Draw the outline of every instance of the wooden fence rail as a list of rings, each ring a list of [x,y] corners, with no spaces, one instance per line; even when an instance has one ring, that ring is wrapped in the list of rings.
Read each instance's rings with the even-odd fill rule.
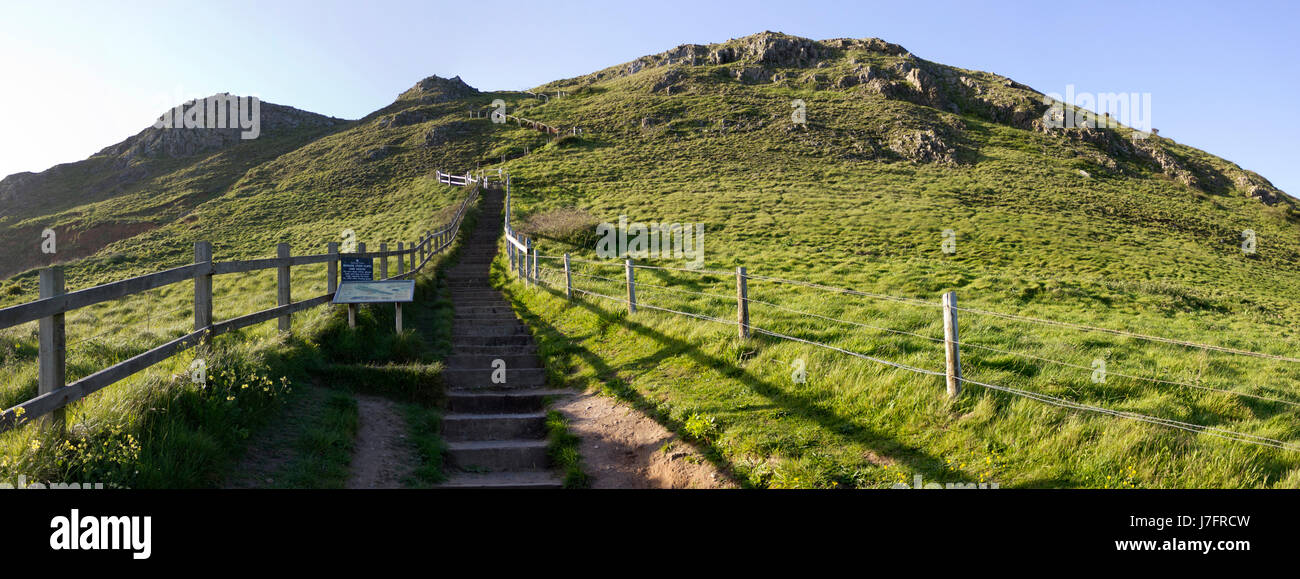
[[[454,241],[467,210],[477,197],[480,180],[467,175],[458,178],[459,186],[473,186],[450,221],[438,230],[425,233],[418,243],[399,244],[397,250],[365,252],[363,243],[358,245],[359,252],[338,253],[338,243],[329,243],[325,254],[292,256],[288,244],[278,244],[276,258],[213,262],[211,244],[204,241],[195,242],[195,263],[64,294],[62,266],[54,266],[40,271],[41,292],[39,300],[0,309],[0,329],[35,321],[39,321],[38,396],[0,412],[0,433],[45,416],[59,428],[64,424],[63,409],[69,404],[137,373],[216,336],[238,329],[277,319],[280,331],[290,331],[292,315],[330,302],[338,286],[339,259],[381,259],[381,279],[403,279],[415,275],[436,255],[447,249]],[[191,280],[194,284],[194,331],[68,384],[65,379],[66,344],[64,318],[66,312]],[[214,322],[212,311],[212,276],[263,270],[277,269],[277,306],[220,322]],[[327,294],[296,302],[291,301],[291,267],[327,263]],[[392,256],[398,259],[398,275],[388,278],[387,262]],[[438,171],[439,181],[448,176]],[[410,269],[404,266],[409,255]]]

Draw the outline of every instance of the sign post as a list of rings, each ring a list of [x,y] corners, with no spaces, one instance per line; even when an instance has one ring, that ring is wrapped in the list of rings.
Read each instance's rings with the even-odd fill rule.
[[[415,280],[387,280],[377,281],[368,280],[364,281],[346,281],[340,285],[332,300],[334,304],[348,304],[350,309],[355,308],[357,304],[370,303],[393,303],[395,307],[395,323],[397,332],[401,333],[403,329],[402,310],[402,304],[414,301]],[[355,327],[354,318],[349,316],[350,327]]]
[[[360,258],[352,257],[340,259],[341,281],[345,284],[352,282],[368,282],[373,281],[373,260],[368,258]],[[357,303],[341,302],[336,299],[340,292],[336,291],[334,303],[347,303],[347,311],[349,328],[355,328],[355,321],[357,310]],[[365,252],[364,244],[358,244],[358,249],[361,254]]]

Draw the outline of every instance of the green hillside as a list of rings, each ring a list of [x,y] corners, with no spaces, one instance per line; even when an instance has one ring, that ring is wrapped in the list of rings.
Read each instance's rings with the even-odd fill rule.
[[[1109,328],[1286,357],[1297,351],[1300,311],[1288,298],[1300,277],[1300,218],[1294,200],[1249,170],[1159,135],[1136,140],[1131,129],[1048,129],[1042,94],[1002,76],[933,64],[879,39],[818,41],[765,33],[714,45],[691,45],[532,90],[550,97],[476,91],[456,79],[426,78],[391,105],[355,122],[304,129],[193,158],[157,160],[157,175],[123,190],[0,214],[0,235],[33,235],[55,218],[79,228],[94,222],[126,233],[68,267],[72,289],[190,262],[193,240],[212,240],[217,259],[267,257],[279,241],[313,253],[351,228],[365,242],[409,240],[443,220],[462,192],[434,182],[431,171],[506,170],[512,175],[516,227],[540,240],[541,253],[593,259],[595,224],[616,221],[700,223],[706,228],[704,273],[642,270],[638,297],[648,304],[734,320],[735,270],[904,299],[877,299],[758,279],[750,281],[751,298],[820,317],[811,317],[755,302],[750,313],[756,327],[923,369],[942,370],[940,294],[955,289],[963,307]],[[994,481],[1004,486],[1300,487],[1298,452],[1232,441],[1095,413],[1071,411],[971,384],[957,401],[944,400],[942,380],[764,334],[739,341],[734,327],[647,310],[628,317],[616,301],[527,289],[503,276],[499,279],[538,334],[554,382],[596,387],[639,404],[673,429],[704,445],[717,462],[752,487],[879,487],[920,475],[927,481]],[[1082,403],[1287,441],[1300,437],[1298,364],[962,311],[963,363],[971,380],[1051,395]],[[107,331],[68,364],[79,376],[187,328],[189,288],[181,284],[137,305],[115,304],[70,316],[69,341]],[[35,394],[35,325],[0,332],[0,394],[6,407]],[[274,305],[273,273],[218,282],[217,319]],[[100,433],[132,420],[114,401],[140,393],[119,385],[81,405]],[[575,283],[590,291],[620,297],[621,262],[577,265]],[[106,161],[93,158],[64,172],[58,190],[92,189]],[[513,115],[552,124],[568,134],[559,138],[486,117],[498,97]],[[35,273],[27,271],[0,285],[0,306],[35,298]],[[0,436],[10,463],[39,464],[27,433]],[[237,340],[249,350],[280,342],[268,325]],[[323,275],[305,279],[302,297],[324,291]],[[1098,358],[1113,375],[1102,385],[1089,379]],[[795,99],[806,103],[807,125],[790,121]],[[1258,236],[1255,254],[1241,251],[1244,229]],[[790,379],[794,360],[806,362],[807,382]],[[956,235],[956,253],[941,251],[945,229]],[[317,347],[309,321],[300,332],[308,351]],[[547,279],[557,283],[556,261],[543,259]]]
[[[594,257],[589,234],[580,248],[563,242],[601,221],[704,223],[706,269],[728,271],[743,264],[751,273],[921,300],[922,304],[848,296],[762,280],[750,281],[751,297],[799,311],[923,336],[900,335],[752,304],[754,326],[929,370],[943,370],[939,295],[955,289],[963,306],[1283,355],[1296,353],[1297,309],[1288,295],[1298,280],[1295,201],[1231,163],[1159,136],[1134,142],[1128,129],[1048,129],[1041,127],[1042,95],[1002,77],[929,63],[881,41],[808,41],[776,35],[758,35],[720,45],[688,47],[535,89],[567,97],[518,102],[521,117],[583,127],[586,137],[512,162],[519,228],[542,239],[542,254]],[[996,481],[1005,486],[1294,486],[1300,483],[1296,452],[1224,440],[1087,412],[1072,412],[970,385],[959,402],[944,402],[942,379],[904,372],[816,347],[760,336],[740,343],[732,327],[647,310],[627,320],[618,302],[591,297],[574,307],[555,295],[515,291],[553,347],[551,362],[562,379],[600,385],[641,404],[713,448],[718,461],[755,486],[882,486],[921,474],[926,481]],[[1297,364],[962,312],[966,378],[1091,404],[1293,442],[1297,435]],[[734,321],[734,276],[642,271],[642,283],[721,296],[639,287],[640,301]],[[621,268],[582,264],[575,279],[577,285],[606,295],[623,296]],[[793,99],[806,101],[807,128],[789,121]],[[1092,363],[1104,359],[1111,376],[1104,385],[1091,382]],[[1257,232],[1257,253],[1242,253],[1242,231]],[[791,362],[806,361],[808,382],[791,381]],[[956,233],[955,255],[940,249],[945,229]],[[906,79],[922,70],[924,93]],[[868,68],[872,81],[856,84],[856,71]]]

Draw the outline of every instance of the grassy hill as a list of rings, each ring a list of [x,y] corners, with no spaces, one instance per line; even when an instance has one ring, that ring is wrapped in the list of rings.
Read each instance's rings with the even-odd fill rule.
[[[754,326],[932,370],[943,370],[939,295],[956,289],[961,305],[1283,355],[1297,352],[1297,309],[1288,293],[1297,283],[1297,217],[1294,200],[1234,164],[1159,136],[1133,140],[1131,129],[1052,129],[1041,125],[1042,95],[1001,76],[932,64],[880,40],[819,42],[767,33],[708,47],[687,47],[534,89],[567,97],[516,101],[520,116],[584,129],[586,136],[511,162],[520,228],[542,238],[542,254],[593,257],[589,234],[581,246],[565,243],[602,221],[704,223],[706,269],[727,271],[744,264],[751,273],[921,300],[923,304],[847,296],[762,280],[750,281],[751,297],[803,312],[922,336],[900,335],[753,304]],[[637,401],[714,449],[717,460],[754,486],[883,486],[921,474],[926,481],[996,481],[1005,486],[1297,486],[1297,452],[1243,444],[1093,413],[1076,413],[969,385],[960,401],[947,403],[941,381],[801,344],[760,336],[740,343],[734,328],[650,311],[626,319],[617,302],[592,298],[573,306],[552,293],[515,292],[521,304],[549,339],[557,379],[600,386]],[[1296,364],[961,312],[966,378],[1096,405],[1291,441],[1299,435]],[[712,294],[720,298],[645,287],[638,296],[647,303],[734,320],[734,277],[650,270],[641,283]],[[580,287],[621,297],[621,283],[577,276]],[[578,272],[620,280],[621,268],[582,264]],[[794,98],[807,103],[807,127],[789,121]],[[1101,359],[1111,374],[1105,385],[1092,383],[1092,364]],[[1258,252],[1242,253],[1242,231],[1257,232]],[[792,382],[791,363],[806,362],[808,382]],[[956,232],[956,253],[942,252],[943,230]]]
[[[447,95],[469,90],[463,83],[430,77],[400,97],[393,105],[361,120],[263,137],[196,156],[142,161],[154,172],[160,166],[181,167],[161,178],[141,181],[127,191],[66,209],[59,201],[48,205],[55,215],[90,216],[116,226],[137,219],[149,220],[145,231],[110,242],[90,256],[66,263],[69,291],[191,263],[195,240],[211,241],[217,261],[274,256],[276,243],[289,242],[295,254],[323,253],[327,242],[342,242],[345,229],[375,249],[378,242],[412,241],[447,222],[466,192],[437,183],[433,169],[470,167],[488,128],[457,125],[465,106]],[[379,330],[358,342],[341,334],[339,312],[321,308],[295,316],[295,333],[281,337],[269,323],[220,338],[204,356],[212,378],[209,388],[199,390],[185,379],[197,352],[186,353],[73,406],[67,437],[27,427],[0,436],[0,479],[91,480],[129,486],[202,486],[215,484],[252,431],[275,415],[290,390],[303,390],[322,374],[345,375],[338,383],[366,382],[381,389],[397,383],[429,380],[436,348],[411,331],[396,340]],[[68,314],[68,379],[72,381],[187,333],[192,325],[192,284],[177,284]],[[0,404],[6,408],[37,395],[36,323],[0,331]],[[218,277],[214,284],[214,316],[223,320],[276,305],[274,270]],[[36,273],[33,269],[10,278],[0,290],[0,306],[36,299]],[[324,266],[294,268],[293,296],[296,300],[326,292]],[[55,172],[57,176],[80,174],[88,179],[61,184],[70,191],[93,188],[94,167],[104,162],[97,157]],[[188,198],[189,207],[170,201],[187,196],[196,178],[212,189]],[[380,310],[365,315],[371,326],[392,328]],[[94,443],[113,452],[85,453],[68,449]],[[366,365],[389,362],[407,365],[393,370],[367,370]],[[394,115],[430,115],[421,122],[393,122]],[[420,285],[436,292],[436,280],[429,274]],[[458,138],[454,143],[432,139],[446,131]],[[155,212],[143,208],[175,205],[176,210]],[[43,227],[52,217],[28,218]],[[341,354],[330,347],[351,347]]]
[[[599,222],[685,222],[705,224],[705,270],[729,271],[743,264],[751,273],[905,298],[901,301],[832,293],[768,280],[750,281],[751,298],[821,318],[755,302],[750,312],[755,327],[925,369],[943,369],[939,294],[955,289],[963,307],[1084,324],[1286,356],[1297,351],[1299,311],[1287,294],[1300,280],[1300,240],[1295,201],[1249,170],[1159,135],[1135,139],[1131,129],[1053,129],[1041,122],[1048,106],[1039,92],[996,74],[945,67],[878,39],[817,41],[765,33],[714,45],[690,45],[533,89],[550,97],[476,91],[455,79],[428,78],[366,118],[225,149],[130,191],[26,214],[24,228],[49,221],[39,215],[99,215],[118,228],[164,205],[173,212],[69,265],[73,288],[189,262],[193,240],[211,240],[218,259],[271,255],[276,242],[317,249],[351,228],[363,242],[409,240],[435,223],[459,192],[432,182],[431,170],[507,169],[513,177],[516,225],[540,240],[542,254],[593,258],[593,231]],[[942,380],[765,335],[739,341],[735,328],[646,310],[628,317],[616,302],[526,289],[499,278],[539,336],[555,382],[600,388],[641,405],[672,428],[705,445],[714,459],[751,486],[870,487],[905,482],[995,481],[1004,486],[1300,487],[1300,462],[1295,451],[1257,446],[1092,413],[1074,412],[970,384],[960,400],[944,400]],[[967,378],[1101,406],[1289,441],[1297,440],[1300,365],[962,311],[963,358]],[[69,366],[82,374],[186,327],[189,288],[178,286],[138,305],[118,304],[70,317],[70,340],[109,330]],[[647,303],[727,319],[735,314],[734,279],[727,274],[642,270],[639,298]],[[35,393],[34,328],[1,333],[0,397],[11,404]],[[218,319],[274,304],[272,277],[252,275],[217,282]],[[583,132],[559,138],[470,114],[505,99],[510,114]],[[621,296],[620,264],[579,264],[574,282],[591,291]],[[100,433],[131,421],[106,392],[81,405]],[[0,286],[3,304],[34,298],[34,275],[29,271]],[[0,437],[6,454],[32,463],[29,434]],[[61,188],[92,188],[101,162],[91,158]],[[240,338],[251,349],[286,346],[268,327]],[[1094,361],[1104,360],[1111,375],[1103,385],[1090,380]],[[806,105],[807,125],[790,122],[795,99]],[[323,291],[323,276],[306,277],[303,296]],[[1258,252],[1242,253],[1242,231],[1256,233]],[[310,351],[321,328],[308,321],[301,332]],[[956,235],[956,253],[941,251],[945,229]],[[796,359],[807,365],[806,382],[790,379]]]

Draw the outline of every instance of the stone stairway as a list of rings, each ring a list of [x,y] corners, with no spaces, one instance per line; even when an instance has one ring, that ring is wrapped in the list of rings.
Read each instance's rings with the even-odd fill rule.
[[[561,488],[562,480],[549,466],[545,425],[545,397],[557,394],[544,388],[545,376],[530,332],[515,316],[507,300],[489,284],[489,272],[503,224],[503,193],[495,189],[484,189],[479,220],[461,252],[459,263],[449,269],[446,278],[454,305],[453,350],[444,373],[447,386],[448,412],[443,418],[443,437],[447,444],[449,476],[443,487],[460,488]],[[493,362],[498,359],[505,362],[505,384],[492,383]]]

